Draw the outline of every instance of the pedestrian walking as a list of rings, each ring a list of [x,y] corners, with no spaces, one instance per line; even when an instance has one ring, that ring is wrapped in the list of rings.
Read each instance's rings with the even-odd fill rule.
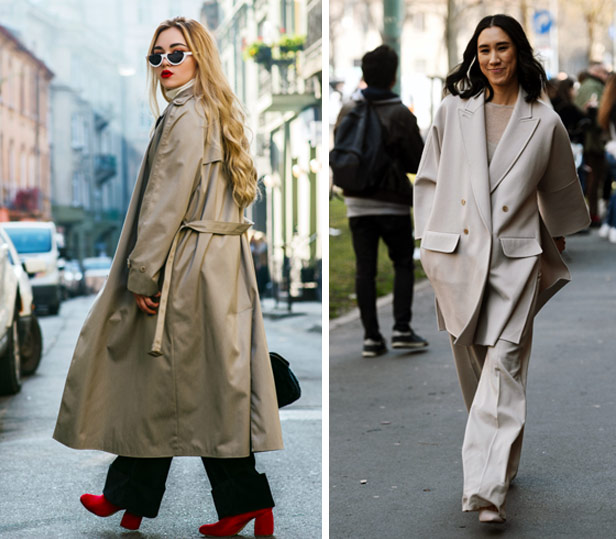
[[[428,346],[428,342],[414,332],[411,326],[414,277],[414,241],[410,212],[412,204],[412,187],[407,173],[416,173],[423,148],[423,142],[415,117],[392,90],[396,80],[399,55],[390,47],[383,45],[363,55],[362,72],[366,87],[355,94],[352,101],[341,108],[336,125],[334,152],[340,143],[337,133],[347,131],[350,138],[356,138],[359,124],[343,130],[342,123],[352,118],[351,113],[361,107],[365,114],[376,113],[374,129],[365,135],[365,144],[372,152],[381,153],[385,166],[371,169],[369,162],[361,165],[369,179],[369,188],[344,189],[344,193],[356,262],[355,290],[364,331],[363,357],[373,357],[386,353],[387,347],[379,327],[376,305],[376,283],[378,246],[381,238],[385,243],[395,271],[393,299],[394,324],[391,343],[395,349],[416,349]]]
[[[606,176],[605,144],[601,127],[597,124],[597,113],[604,90],[608,72],[604,65],[599,62],[591,63],[574,99],[576,105],[586,112],[591,122],[585,133],[584,148],[584,164],[589,167],[585,184],[585,194],[587,195],[592,222],[591,226],[600,226],[599,205],[598,206],[599,194]]]
[[[603,130],[609,135],[609,141],[606,145],[606,149],[605,156],[608,164],[609,178],[608,182],[610,187],[616,179],[616,75],[612,74],[608,80],[598,112],[598,123]],[[610,195],[605,218],[603,223],[599,231],[599,236],[603,238],[608,238],[610,243],[616,243],[616,189]]]
[[[498,14],[481,19],[463,54],[463,62],[446,78],[447,95],[442,102],[431,127],[415,184],[415,220],[417,236],[421,238],[421,261],[435,292],[439,329],[448,331],[465,405],[469,411],[462,450],[464,480],[462,503],[463,511],[479,511],[480,522],[504,522],[508,486],[517,473],[526,415],[525,391],[534,316],[544,303],[571,278],[560,254],[565,246],[564,237],[588,226],[589,219],[573,159],[568,134],[557,114],[538,99],[546,82],[545,72],[535,57],[521,25],[512,17]]]
[[[122,526],[137,530],[143,517],[156,518],[173,456],[201,456],[209,479],[219,522],[201,526],[201,533],[211,536],[232,536],[255,518],[255,535],[273,534],[273,500],[266,476],[255,470],[254,453],[283,448],[276,396],[247,233],[250,223],[243,218],[243,209],[253,201],[257,189],[256,174],[248,149],[241,109],[224,76],[213,37],[199,22],[178,16],[157,26],[148,53],[151,103],[155,106],[158,87],[168,104],[155,126],[134,190],[108,280],[93,305],[81,331],[69,372],[53,438],[74,449],[95,449],[119,455],[110,466],[102,496],[82,495],[82,504],[95,515],[106,516],[125,509]]]

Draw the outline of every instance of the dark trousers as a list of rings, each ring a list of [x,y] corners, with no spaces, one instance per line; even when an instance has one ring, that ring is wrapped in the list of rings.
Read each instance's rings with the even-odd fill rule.
[[[349,222],[356,259],[356,295],[364,331],[364,338],[377,340],[381,338],[377,316],[376,303],[376,280],[379,239],[383,239],[388,249],[388,253],[394,267],[394,289],[393,294],[394,330],[408,331],[410,327],[414,279],[414,267],[413,256],[414,246],[412,226],[410,215],[371,215],[349,218]]]
[[[604,152],[585,152],[584,157],[584,161],[592,170],[588,173],[586,187],[586,194],[588,198],[589,208],[590,215],[594,220],[598,218],[598,207],[599,189],[603,193],[602,183],[605,178],[607,165]]]
[[[171,463],[172,457],[156,458],[139,458],[119,456],[110,465],[103,494],[111,503],[123,508],[136,515],[153,518],[157,516],[165,489],[165,484]],[[230,516],[275,506],[266,476],[256,472],[254,454],[244,458],[217,458],[201,457],[212,488],[212,494],[219,519]]]

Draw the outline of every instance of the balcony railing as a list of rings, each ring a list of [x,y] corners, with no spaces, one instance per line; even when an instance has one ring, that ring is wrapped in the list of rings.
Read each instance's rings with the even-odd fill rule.
[[[30,188],[2,187],[0,194],[0,208],[4,208],[6,214],[7,210],[11,220],[17,220],[25,218],[41,218],[43,209],[42,207],[43,199],[41,191],[37,188]]]
[[[95,178],[98,185],[100,186],[111,178],[116,175],[117,169],[116,156],[111,154],[99,154],[95,156],[94,164]]]
[[[261,112],[280,112],[293,111],[298,112],[307,107],[318,104],[314,94],[306,91],[304,80],[297,73],[295,61],[274,61],[269,72],[263,65],[259,69],[259,95]]]

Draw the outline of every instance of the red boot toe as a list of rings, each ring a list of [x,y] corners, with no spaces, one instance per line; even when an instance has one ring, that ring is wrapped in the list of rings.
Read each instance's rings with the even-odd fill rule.
[[[122,508],[115,505],[108,501],[103,495],[83,494],[80,498],[82,505],[89,511],[100,517],[107,517],[121,510]]]
[[[256,536],[271,536],[274,532],[274,522],[272,508],[268,508],[223,518],[216,523],[203,525],[199,529],[200,533],[207,536],[216,537],[229,537],[237,535],[252,519],[255,519],[254,530]]]

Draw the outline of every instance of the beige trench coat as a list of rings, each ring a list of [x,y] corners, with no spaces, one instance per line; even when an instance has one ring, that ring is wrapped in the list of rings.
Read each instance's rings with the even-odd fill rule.
[[[219,124],[207,124],[189,88],[178,95],[165,110],[148,146],[137,180],[108,281],[91,308],[81,332],[70,368],[53,438],[75,449],[97,449],[124,456],[149,457],[192,455],[222,458],[248,456],[251,450],[257,452],[283,448],[276,396],[250,250],[242,212],[232,199],[230,186],[222,168],[223,154]],[[138,309],[132,292],[152,296],[163,289],[158,315],[149,316]]]
[[[527,322],[553,294],[570,280],[570,274],[551,238],[571,234],[588,226],[590,221],[573,160],[569,138],[558,116],[551,108],[540,102],[526,103],[525,93],[521,88],[512,115],[491,162],[488,167],[483,94],[467,100],[448,95],[442,102],[429,133],[414,186],[414,210],[416,237],[421,239],[421,258],[424,269],[435,291],[439,329],[446,330],[455,337],[455,343],[463,345],[479,344],[494,345],[499,337],[518,344]],[[536,306],[532,308],[535,293],[538,294]]]

